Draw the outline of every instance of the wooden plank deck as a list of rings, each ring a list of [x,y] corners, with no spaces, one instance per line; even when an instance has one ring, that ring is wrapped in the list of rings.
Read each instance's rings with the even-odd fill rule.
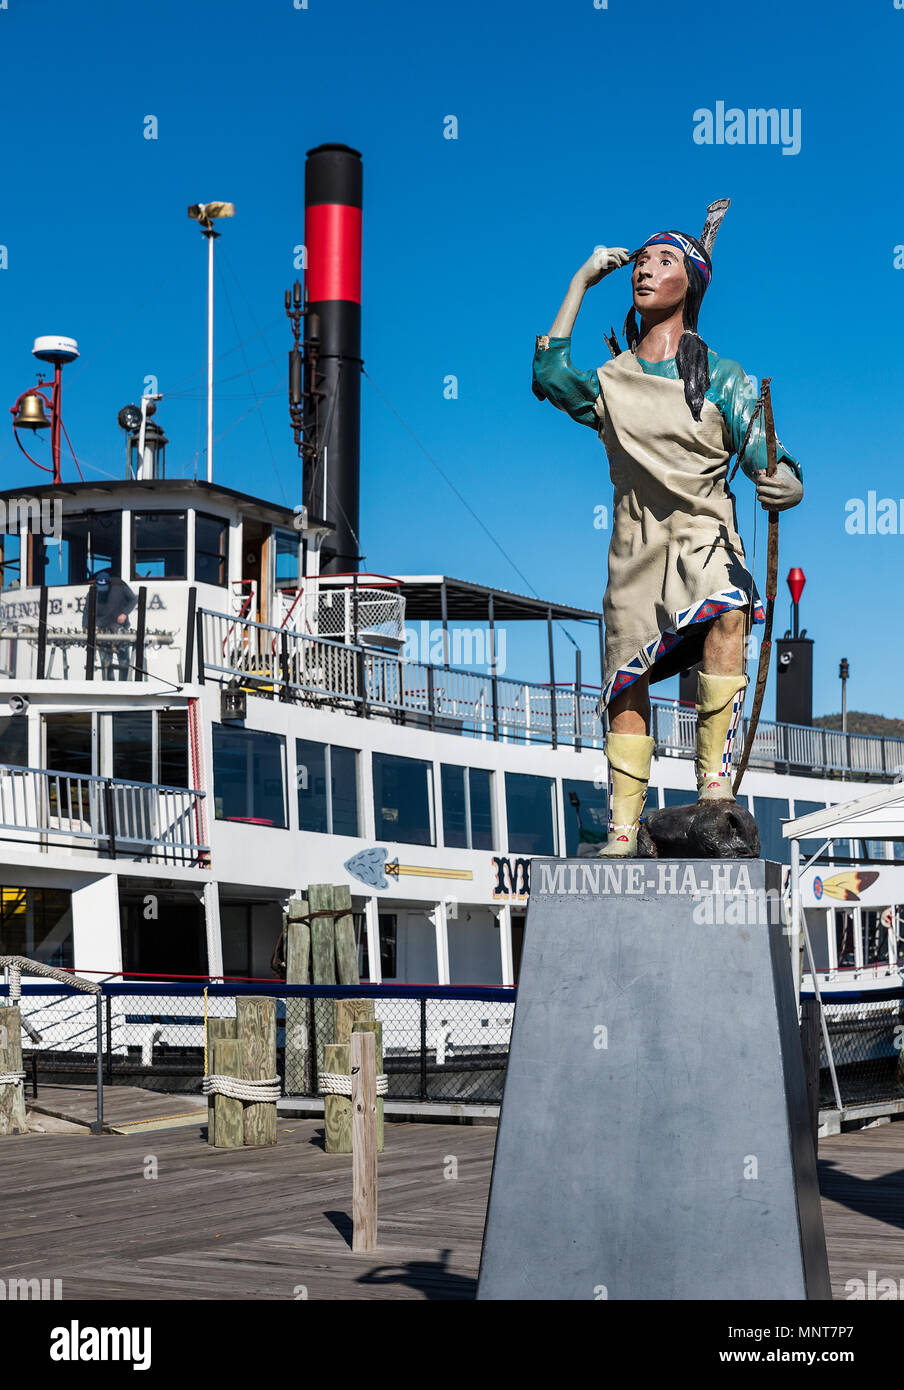
[[[321,1120],[280,1121],[276,1148],[217,1151],[205,1145],[199,1127],[129,1135],[27,1135],[0,1139],[0,1278],[61,1278],[64,1299],[361,1299],[468,1300],[474,1297],[496,1128],[406,1124],[386,1125],[386,1150],[380,1159],[380,1246],[374,1254],[356,1255],[350,1250],[351,1160],[323,1153]],[[904,1278],[904,1122],[824,1139],[819,1146],[825,1217],[835,1298],[846,1299],[848,1279]],[[157,1178],[143,1176],[150,1159],[157,1161]]]

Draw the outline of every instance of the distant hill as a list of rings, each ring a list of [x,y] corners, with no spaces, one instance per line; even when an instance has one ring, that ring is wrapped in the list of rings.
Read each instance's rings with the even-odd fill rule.
[[[856,711],[849,711],[847,717],[847,726],[848,732],[857,734],[904,738],[904,720]],[[813,722],[814,726],[827,729],[841,730],[841,714],[833,714],[814,718]]]

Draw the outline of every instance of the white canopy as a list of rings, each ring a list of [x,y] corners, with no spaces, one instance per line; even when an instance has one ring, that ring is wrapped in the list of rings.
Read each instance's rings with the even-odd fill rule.
[[[793,841],[804,838],[839,839],[904,840],[904,782],[894,782],[853,800],[842,802],[784,823],[782,830],[783,836]]]

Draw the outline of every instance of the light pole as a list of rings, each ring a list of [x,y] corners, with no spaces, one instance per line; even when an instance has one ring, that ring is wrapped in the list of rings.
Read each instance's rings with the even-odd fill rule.
[[[214,293],[214,241],[220,234],[213,228],[213,219],[235,216],[235,206],[230,202],[209,202],[189,206],[188,215],[199,222],[200,228],[208,243],[208,279],[207,324],[208,351],[207,356],[207,482],[213,482],[213,401],[214,369],[213,365],[214,321],[213,297]]]

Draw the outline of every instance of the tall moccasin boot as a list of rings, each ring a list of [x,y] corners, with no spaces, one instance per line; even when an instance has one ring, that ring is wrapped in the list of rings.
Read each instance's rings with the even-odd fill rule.
[[[696,770],[699,802],[715,800],[734,800],[732,788],[732,751],[747,684],[747,674],[725,676],[698,671],[697,696]]]
[[[654,746],[653,738],[645,735],[625,734],[610,731],[606,736],[605,751],[609,766],[609,831],[606,844],[598,849],[595,857],[634,857],[637,852],[637,833],[646,795]]]

